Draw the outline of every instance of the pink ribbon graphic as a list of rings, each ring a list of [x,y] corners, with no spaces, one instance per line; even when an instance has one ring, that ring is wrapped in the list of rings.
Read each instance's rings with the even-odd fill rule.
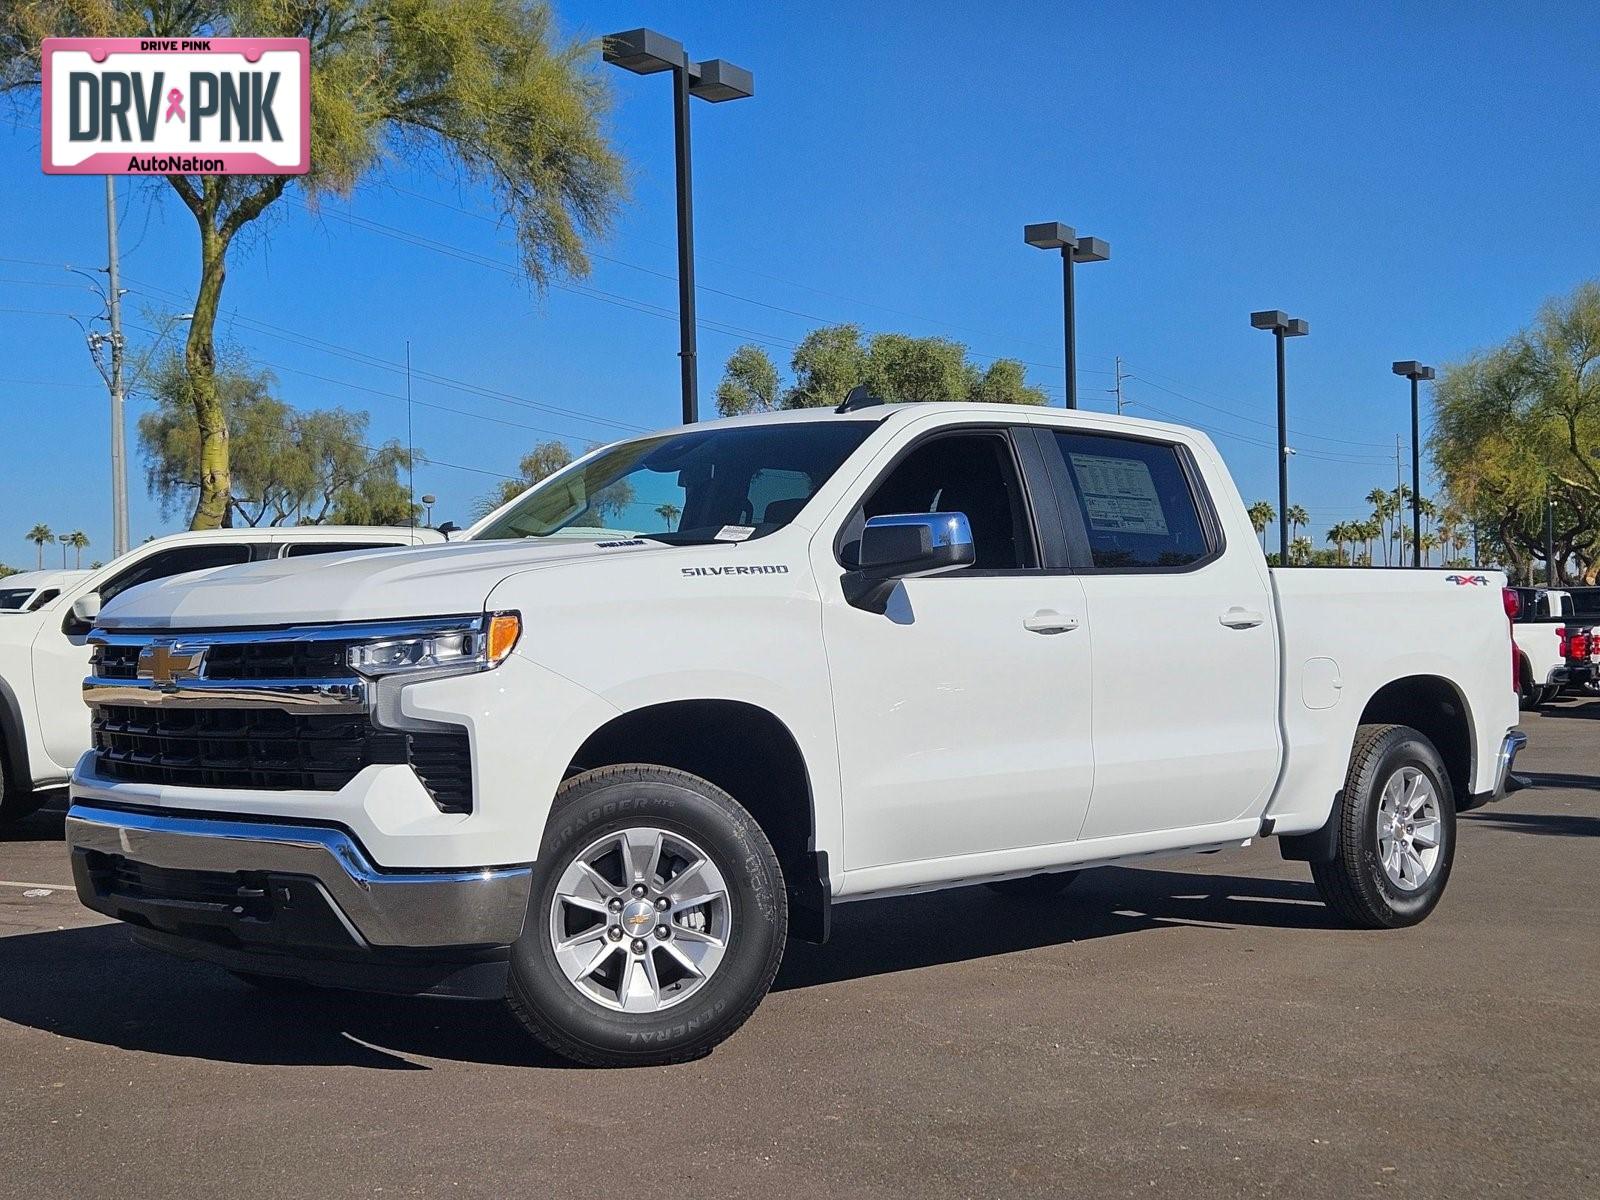
[[[169,105],[164,119],[164,123],[169,121],[175,117],[181,121],[185,121],[187,119],[182,106],[183,94],[180,89],[174,88],[168,94]]]

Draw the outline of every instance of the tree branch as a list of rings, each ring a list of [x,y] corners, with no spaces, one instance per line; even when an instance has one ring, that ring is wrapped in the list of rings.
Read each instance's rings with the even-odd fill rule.
[[[233,209],[223,221],[218,232],[225,244],[246,224],[260,216],[267,206],[280,197],[289,181],[290,176],[270,176],[266,182],[244,197]]]
[[[194,215],[198,218],[203,218],[204,214],[201,197],[186,177],[181,175],[167,175],[166,179]]]

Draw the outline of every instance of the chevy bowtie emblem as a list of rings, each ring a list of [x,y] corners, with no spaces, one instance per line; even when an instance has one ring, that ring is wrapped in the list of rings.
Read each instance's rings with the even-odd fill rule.
[[[148,680],[162,687],[175,687],[179,681],[201,678],[208,647],[181,647],[173,643],[155,643],[141,649],[137,665],[137,675],[142,680]]]

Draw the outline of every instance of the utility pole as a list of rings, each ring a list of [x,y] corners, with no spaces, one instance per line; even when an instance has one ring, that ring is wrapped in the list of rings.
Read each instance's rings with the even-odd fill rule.
[[[1123,382],[1124,376],[1121,359],[1118,355],[1115,359],[1115,386],[1111,390],[1115,397],[1117,415],[1122,415],[1124,410]]]
[[[106,175],[105,186],[108,250],[108,304],[110,325],[111,468],[113,500],[113,558],[126,553],[129,548],[129,524],[125,450],[125,400],[123,379],[124,341],[122,333],[116,203],[114,177]]]

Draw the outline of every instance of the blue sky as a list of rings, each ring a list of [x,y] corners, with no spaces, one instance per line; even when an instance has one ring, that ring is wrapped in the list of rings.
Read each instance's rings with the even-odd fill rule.
[[[566,29],[594,34],[651,23],[682,39],[699,58],[726,57],[756,73],[755,99],[694,109],[703,396],[708,404],[725,356],[746,339],[765,343],[782,365],[803,333],[823,321],[960,338],[981,358],[1015,356],[1060,398],[1059,262],[1022,244],[1023,223],[1057,218],[1112,243],[1113,260],[1079,271],[1080,403],[1108,408],[1114,357],[1125,359],[1132,413],[1184,420],[1213,432],[1249,499],[1275,496],[1271,338],[1248,328],[1250,310],[1280,307],[1311,321],[1311,337],[1290,343],[1292,498],[1311,510],[1315,529],[1362,515],[1365,492],[1394,482],[1394,438],[1408,429],[1406,384],[1388,372],[1394,358],[1450,362],[1523,326],[1541,301],[1600,273],[1600,116],[1594,72],[1600,38],[1584,5],[971,5],[572,4],[558,4]],[[460,519],[532,443],[557,433],[579,445],[673,422],[678,414],[670,113],[666,80],[614,73],[613,135],[632,165],[632,196],[590,279],[537,296],[515,276],[513,243],[472,187],[400,164],[351,199],[310,210],[293,190],[260,235],[235,248],[218,332],[273,368],[290,403],[368,409],[373,441],[406,435],[403,360],[412,342],[415,443],[437,462],[418,469],[417,491],[438,494],[437,519]],[[21,536],[36,521],[89,533],[93,558],[110,551],[107,400],[68,311],[89,315],[97,303],[58,264],[104,264],[102,181],[40,174],[35,118],[0,123],[0,561],[31,566],[36,552]],[[185,311],[196,279],[196,228],[165,186],[124,180],[121,230],[130,324],[145,306]],[[132,466],[134,540],[175,527],[144,494],[141,462]]]

